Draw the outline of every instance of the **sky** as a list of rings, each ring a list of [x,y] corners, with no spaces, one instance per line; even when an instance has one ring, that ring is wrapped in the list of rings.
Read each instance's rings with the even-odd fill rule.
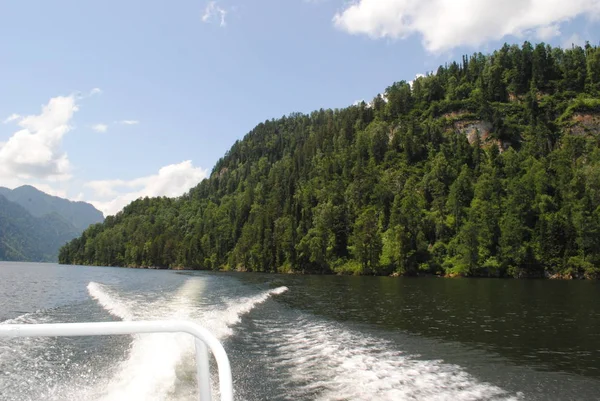
[[[342,108],[361,100],[370,100],[393,83],[437,70],[438,66],[477,51],[490,52],[505,43],[542,42],[565,47],[589,41],[596,45],[600,32],[600,0],[183,0],[172,1],[160,0],[3,0],[0,4],[0,186],[14,188],[27,183],[53,195],[90,202],[107,215],[115,214],[131,201],[143,196],[179,196],[208,176],[219,158],[258,123],[295,112],[309,113],[320,108]]]

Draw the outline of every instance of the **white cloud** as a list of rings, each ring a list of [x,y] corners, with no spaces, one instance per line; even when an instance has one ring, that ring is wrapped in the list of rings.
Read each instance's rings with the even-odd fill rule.
[[[408,84],[410,85],[411,89],[412,89],[414,81],[420,78],[426,77],[424,76],[426,75],[418,73],[420,74],[416,74],[415,78],[414,79],[414,80],[409,81]]]
[[[48,194],[51,195],[67,199],[68,197],[67,192],[65,189],[59,188],[54,187],[44,183],[38,183],[29,184],[35,187],[39,190]]]
[[[581,38],[579,34],[575,33],[563,40],[562,47],[565,49],[569,49],[574,45],[583,47],[585,45],[585,41]]]
[[[226,21],[225,19],[228,12],[224,9],[219,6],[217,1],[209,1],[205,9],[202,17],[202,21],[206,23],[210,23],[218,19],[220,27],[226,27]]]
[[[559,25],[557,24],[550,24],[552,25],[543,26],[536,29],[536,37],[542,41],[546,41],[561,34]]]
[[[355,0],[333,18],[334,25],[340,29],[352,34],[365,34],[373,38],[385,38],[402,39],[414,34],[421,34],[426,50],[433,52],[445,51],[458,46],[479,46],[490,40],[499,40],[508,35],[521,36],[533,33],[539,38],[557,36],[560,24],[581,15],[594,16],[600,12],[600,0],[470,0]]]
[[[19,114],[13,113],[4,120],[3,121],[4,124],[7,124],[16,120],[20,119],[21,117]]]
[[[203,179],[207,177],[207,171],[193,166],[192,162],[188,160],[178,164],[174,164],[163,167],[159,170],[157,174],[130,180],[105,180],[88,182],[85,186],[94,190],[96,197],[101,198],[106,200],[90,201],[95,207],[104,212],[105,215],[113,215],[120,211],[124,206],[141,197],[167,196],[172,197],[180,196],[192,187],[196,185]]]
[[[13,177],[1,177],[0,182],[0,186],[12,189],[25,185],[30,185],[47,194],[67,199],[69,199],[68,190],[70,186],[69,182],[45,182],[33,179],[21,179]]]
[[[28,179],[44,179],[54,181],[70,179],[70,165],[67,155],[61,148],[63,136],[71,130],[70,123],[74,114],[78,109],[74,95],[51,98],[47,105],[42,106],[42,112],[38,115],[14,118],[19,120],[18,124],[22,129],[13,134],[0,148],[0,179],[5,180]]]
[[[95,87],[97,88],[94,88],[90,91],[89,96],[91,96],[98,95],[103,93],[102,89]]]
[[[122,120],[117,122],[118,124],[129,125],[138,125],[139,123],[139,121],[137,120]]]
[[[109,127],[105,124],[96,124],[91,127],[94,131],[99,133],[103,133],[107,132],[108,128]]]

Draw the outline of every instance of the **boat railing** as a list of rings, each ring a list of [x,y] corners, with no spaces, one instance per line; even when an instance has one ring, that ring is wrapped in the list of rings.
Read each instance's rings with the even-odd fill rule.
[[[164,321],[131,321],[109,322],[71,323],[43,324],[10,324],[0,325],[0,338],[33,337],[62,337],[85,336],[122,335],[160,333],[187,333],[195,337],[196,359],[199,400],[204,401],[211,401],[212,398],[208,348],[212,353],[217,363],[218,371],[220,397],[221,401],[233,401],[233,387],[231,369],[228,357],[222,345],[216,337],[206,329],[198,324],[187,321],[166,320]]]

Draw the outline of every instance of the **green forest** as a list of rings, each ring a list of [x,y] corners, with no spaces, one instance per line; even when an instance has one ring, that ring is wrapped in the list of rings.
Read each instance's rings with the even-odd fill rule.
[[[210,176],[180,198],[144,198],[127,205],[124,210],[91,227],[60,250],[59,261],[64,264],[280,272],[382,275],[445,275],[450,276],[600,278],[600,48],[588,44],[565,49],[526,42],[522,46],[506,45],[489,55],[477,53],[442,67],[412,82],[395,82],[371,101],[342,109],[314,111],[308,115],[296,113],[261,123],[239,141],[217,162]]]

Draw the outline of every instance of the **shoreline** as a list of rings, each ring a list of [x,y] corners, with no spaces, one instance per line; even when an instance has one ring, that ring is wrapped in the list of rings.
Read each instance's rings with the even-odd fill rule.
[[[136,266],[105,266],[111,267],[131,269],[150,270],[190,271],[218,272],[241,273],[246,273],[250,274],[255,273],[289,275],[336,276],[373,277],[408,278],[430,278],[453,279],[482,279],[511,280],[539,280],[562,281],[598,281],[598,279],[587,277],[583,274],[576,275],[556,273],[552,275],[548,274],[541,276],[524,277],[501,276],[464,276],[456,274],[447,274],[443,275],[433,274],[404,274],[394,273],[382,275],[364,274],[356,274],[336,272],[314,273],[310,273],[298,271],[274,272],[257,272],[244,270],[228,269],[220,269],[216,270],[208,269],[199,269],[180,267]],[[102,267],[94,265],[79,265],[77,266]]]

